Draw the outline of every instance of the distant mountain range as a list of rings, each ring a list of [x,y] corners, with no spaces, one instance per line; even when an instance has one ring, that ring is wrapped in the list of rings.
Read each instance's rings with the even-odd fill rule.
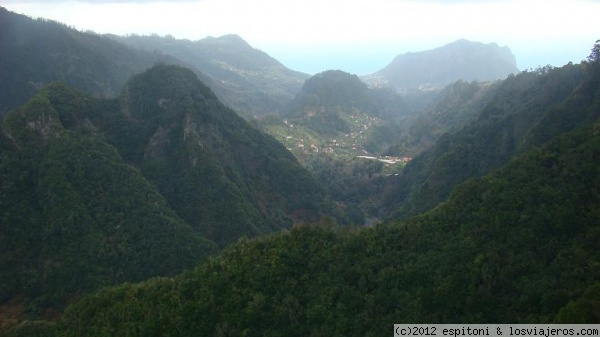
[[[119,43],[97,35],[83,33],[56,22],[42,19],[32,19],[23,15],[15,14],[0,6],[0,116],[9,110],[23,104],[47,84],[56,81],[67,83],[80,90],[98,97],[114,97],[132,75],[143,71],[157,62],[176,63],[173,57],[142,52],[126,47]]]
[[[301,90],[303,83],[310,75],[288,69],[279,62],[265,53],[251,46],[238,35],[211,37],[195,41],[156,36],[131,36],[123,37],[112,35],[101,36],[77,31],[57,22],[40,19],[35,20],[9,11],[0,7],[0,72],[4,78],[0,85],[0,115],[23,103],[45,84],[54,81],[64,81],[83,91],[99,97],[113,97],[118,93],[129,77],[150,67],[158,62],[183,65],[195,71],[202,81],[208,85],[222,101],[246,119],[272,114],[280,114]],[[376,86],[387,85],[400,90],[438,88],[459,80],[491,80],[504,78],[509,74],[518,72],[514,56],[507,47],[461,40],[433,50],[399,55],[386,67],[362,79],[367,83]]]
[[[405,169],[417,172],[412,190],[421,196],[415,203],[425,212],[403,221],[391,220],[373,227],[346,230],[326,221],[251,240],[241,240],[191,270],[171,278],[155,278],[136,284],[124,284],[85,295],[66,310],[57,321],[32,321],[17,325],[12,336],[97,336],[116,335],[139,336],[242,336],[379,336],[387,333],[392,322],[442,324],[455,322],[537,324],[593,324],[599,322],[600,284],[600,221],[600,120],[600,56],[591,62],[538,72],[524,72],[481,94],[490,96],[468,126],[452,132],[438,141],[434,149],[411,162]],[[437,192],[452,186],[452,193],[441,201]],[[472,94],[454,96],[472,101]],[[477,87],[459,91],[477,93]],[[404,193],[401,188],[389,192]]]
[[[423,122],[430,129],[435,129],[440,121],[455,126],[440,134],[432,146],[415,157],[397,178],[390,181],[388,185],[389,190],[384,202],[398,219],[408,218],[433,208],[450,196],[456,186],[471,178],[483,176],[503,166],[523,152],[542,145],[564,133],[593,124],[600,116],[598,92],[599,85],[598,64],[593,66],[568,64],[560,68],[545,69],[535,72],[526,72],[499,82],[487,89],[476,86],[459,88],[456,97],[462,102],[458,105],[445,98],[427,113]],[[452,112],[452,119],[447,116],[445,111]],[[458,117],[463,121],[451,120]]]
[[[304,81],[309,75],[288,69],[279,62],[265,53],[252,47],[238,35],[227,35],[220,37],[210,37],[196,41],[155,36],[134,36],[122,37],[111,35],[110,37],[133,48],[170,55],[208,76],[214,84],[213,88],[222,101],[234,109],[246,119],[271,113],[280,113],[293,98],[300,89]]]
[[[458,80],[473,81],[483,81],[503,79],[512,74],[518,73],[515,57],[508,47],[499,47],[496,43],[485,44],[462,39],[438,48],[426,51],[398,55],[390,64],[374,74],[365,77],[366,81],[374,85],[390,85],[399,89],[421,88],[425,90],[433,88],[440,88]]]
[[[209,86],[222,101],[246,119],[270,113],[279,113],[294,97],[308,75],[288,69],[267,54],[251,47],[238,36],[229,35],[218,38],[207,38],[199,41],[177,40],[171,37],[145,36],[116,37],[111,35],[103,36],[91,33],[83,33],[56,22],[42,19],[34,19],[14,13],[0,7],[0,73],[2,77],[0,84],[0,115],[24,103],[46,84],[55,81],[62,81],[97,97],[115,97],[130,77],[158,63],[183,65],[193,70],[200,79]]]
[[[384,336],[392,323],[596,323],[600,322],[600,169],[600,41],[596,42],[588,59],[578,64],[542,68],[505,77],[515,59],[503,48],[463,41],[420,54],[419,60],[402,55],[370,86],[355,75],[332,69],[309,77],[288,70],[235,35],[192,42],[157,36],[117,38],[79,32],[56,22],[32,19],[0,9],[0,172],[0,336]],[[408,157],[402,162],[357,154],[380,151],[392,142],[386,153]],[[277,136],[279,141],[261,132],[261,128]],[[465,71],[470,63],[479,75]]]

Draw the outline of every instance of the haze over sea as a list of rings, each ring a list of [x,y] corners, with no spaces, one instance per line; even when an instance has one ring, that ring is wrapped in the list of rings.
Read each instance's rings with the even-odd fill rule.
[[[262,50],[292,69],[312,74],[329,69],[339,69],[361,75],[372,73],[384,67],[398,54],[432,49],[459,39],[509,46],[517,58],[517,67],[522,70],[547,65],[560,66],[569,62],[578,63],[588,55],[592,44],[599,38],[591,27],[597,26],[597,15],[600,11],[600,2],[591,0],[497,0],[493,1],[453,0],[412,1],[396,0],[317,1],[229,0],[81,0],[77,1],[53,0],[4,0],[3,5],[9,10],[34,17],[43,17],[58,21],[82,30],[91,30],[98,33],[171,35],[177,38],[196,40],[209,36],[238,34],[254,47]]]

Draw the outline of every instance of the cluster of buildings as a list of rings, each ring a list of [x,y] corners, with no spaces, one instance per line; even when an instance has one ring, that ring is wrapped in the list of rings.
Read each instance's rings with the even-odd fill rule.
[[[408,163],[413,158],[404,156],[403,157],[383,156],[376,157],[370,156],[358,156],[358,158],[370,159],[371,160],[376,160],[389,164],[404,163]]]

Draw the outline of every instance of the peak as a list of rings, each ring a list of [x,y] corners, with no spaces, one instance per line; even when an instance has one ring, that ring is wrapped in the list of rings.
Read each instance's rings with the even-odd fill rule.
[[[471,41],[464,39],[460,39],[453,42],[434,49],[414,53],[400,54],[386,67],[375,74],[385,81],[399,88],[416,88],[424,85],[436,87],[441,87],[458,80],[470,81],[474,80],[483,81],[501,79],[512,73],[518,72],[515,58],[508,47],[500,47],[495,43],[484,43]]]
[[[352,74],[339,70],[329,70],[317,74],[305,81],[302,91],[305,93],[318,93],[323,90],[323,86],[341,86],[347,90],[354,92],[362,91],[366,89],[366,84],[363,83],[357,75]]]
[[[185,105],[193,101],[218,100],[213,92],[203,83],[198,78],[195,73],[188,69],[180,66],[159,64],[138,75],[133,76],[125,87],[121,95],[121,98],[126,107],[124,113],[133,116],[143,118],[169,111],[173,113],[181,109],[185,109]]]
[[[220,40],[230,41],[231,42],[246,43],[246,41],[238,35],[236,34],[226,34],[228,35],[224,35],[218,38]]]
[[[483,43],[468,40],[463,38],[464,39],[460,39],[448,44],[448,45],[459,44],[481,44]]]
[[[251,46],[242,38],[236,34],[229,34],[218,37],[208,37],[204,39],[199,41],[199,42],[207,44],[218,45],[229,45],[249,47]]]
[[[488,43],[484,43],[475,41],[471,41],[466,39],[460,39],[445,45],[437,49],[442,49],[450,47],[466,48],[471,47],[484,47],[495,48],[499,48],[498,44],[494,42]]]
[[[305,81],[304,85],[301,91],[301,96],[310,95],[315,95],[321,97],[321,101],[331,105],[342,105],[364,95],[367,89],[366,84],[361,81],[358,76],[339,70],[329,70],[317,74]]]
[[[314,78],[331,79],[335,79],[339,80],[346,79],[351,79],[358,78],[357,76],[346,72],[341,70],[328,70],[317,74],[313,76]]]
[[[216,98],[209,88],[200,81],[194,72],[187,68],[181,66],[175,65],[158,64],[144,72],[133,77],[128,81],[128,86],[141,86],[145,89],[152,90],[151,94],[164,94],[171,93],[175,95],[182,93],[188,93],[191,91],[198,91],[207,98]]]

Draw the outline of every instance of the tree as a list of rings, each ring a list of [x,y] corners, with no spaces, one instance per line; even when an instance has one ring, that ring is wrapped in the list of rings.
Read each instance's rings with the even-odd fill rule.
[[[592,48],[590,56],[588,56],[588,61],[591,63],[600,63],[600,40],[597,40],[593,48]]]

